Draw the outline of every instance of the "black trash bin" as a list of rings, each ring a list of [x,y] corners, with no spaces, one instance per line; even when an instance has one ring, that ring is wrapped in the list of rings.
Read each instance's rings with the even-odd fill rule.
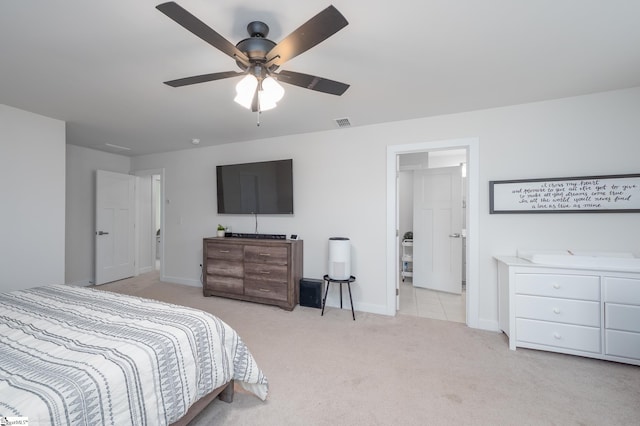
[[[322,296],[324,281],[317,279],[305,278],[300,279],[300,285],[299,302],[301,306],[311,307],[316,308],[322,308]]]

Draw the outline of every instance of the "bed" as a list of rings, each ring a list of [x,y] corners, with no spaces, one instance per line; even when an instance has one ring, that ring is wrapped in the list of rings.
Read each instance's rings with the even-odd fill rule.
[[[265,401],[269,383],[244,343],[234,330],[217,317],[202,311],[156,301],[93,289],[61,285],[52,285],[0,294],[0,417],[28,417],[28,425],[158,425],[185,424],[210,401],[220,394],[223,400],[232,400],[234,381]]]

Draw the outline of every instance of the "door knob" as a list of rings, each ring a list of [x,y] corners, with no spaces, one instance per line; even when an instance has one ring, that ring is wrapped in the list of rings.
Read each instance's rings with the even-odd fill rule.
[[[110,232],[99,231],[98,230],[97,235],[108,235],[109,233]]]
[[[461,234],[459,233],[452,233],[454,234],[450,234],[449,237],[456,238],[460,238],[461,236]]]

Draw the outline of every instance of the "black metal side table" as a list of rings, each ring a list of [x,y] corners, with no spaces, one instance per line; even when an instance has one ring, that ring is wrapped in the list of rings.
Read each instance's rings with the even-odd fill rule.
[[[340,308],[342,309],[343,305],[342,298],[342,284],[347,284],[348,287],[351,306],[353,320],[355,321],[355,315],[354,311],[351,291],[350,284],[355,281],[356,277],[352,275],[346,279],[337,279],[331,278],[325,274],[323,278],[326,283],[326,288],[324,298],[322,302],[322,309],[321,316],[323,316],[329,287],[331,283],[340,283]]]

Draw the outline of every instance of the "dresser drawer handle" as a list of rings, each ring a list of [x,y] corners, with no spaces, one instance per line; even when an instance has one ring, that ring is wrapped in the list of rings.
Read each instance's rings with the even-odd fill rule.
[[[553,311],[555,314],[559,314],[560,313],[560,309],[558,308],[554,308]]]
[[[560,334],[556,332],[554,332],[553,337],[558,340],[560,340],[562,338]]]
[[[553,283],[553,287],[554,289],[558,289],[560,288],[560,284],[556,283],[554,285]]]
[[[260,274],[266,275],[270,274],[270,271],[260,271]]]
[[[270,289],[260,288],[259,290],[260,292],[264,292],[267,293],[272,291]]]
[[[270,253],[261,253],[258,255],[263,256],[270,256]]]
[[[219,250],[220,253],[228,253],[231,251],[227,250]]]

